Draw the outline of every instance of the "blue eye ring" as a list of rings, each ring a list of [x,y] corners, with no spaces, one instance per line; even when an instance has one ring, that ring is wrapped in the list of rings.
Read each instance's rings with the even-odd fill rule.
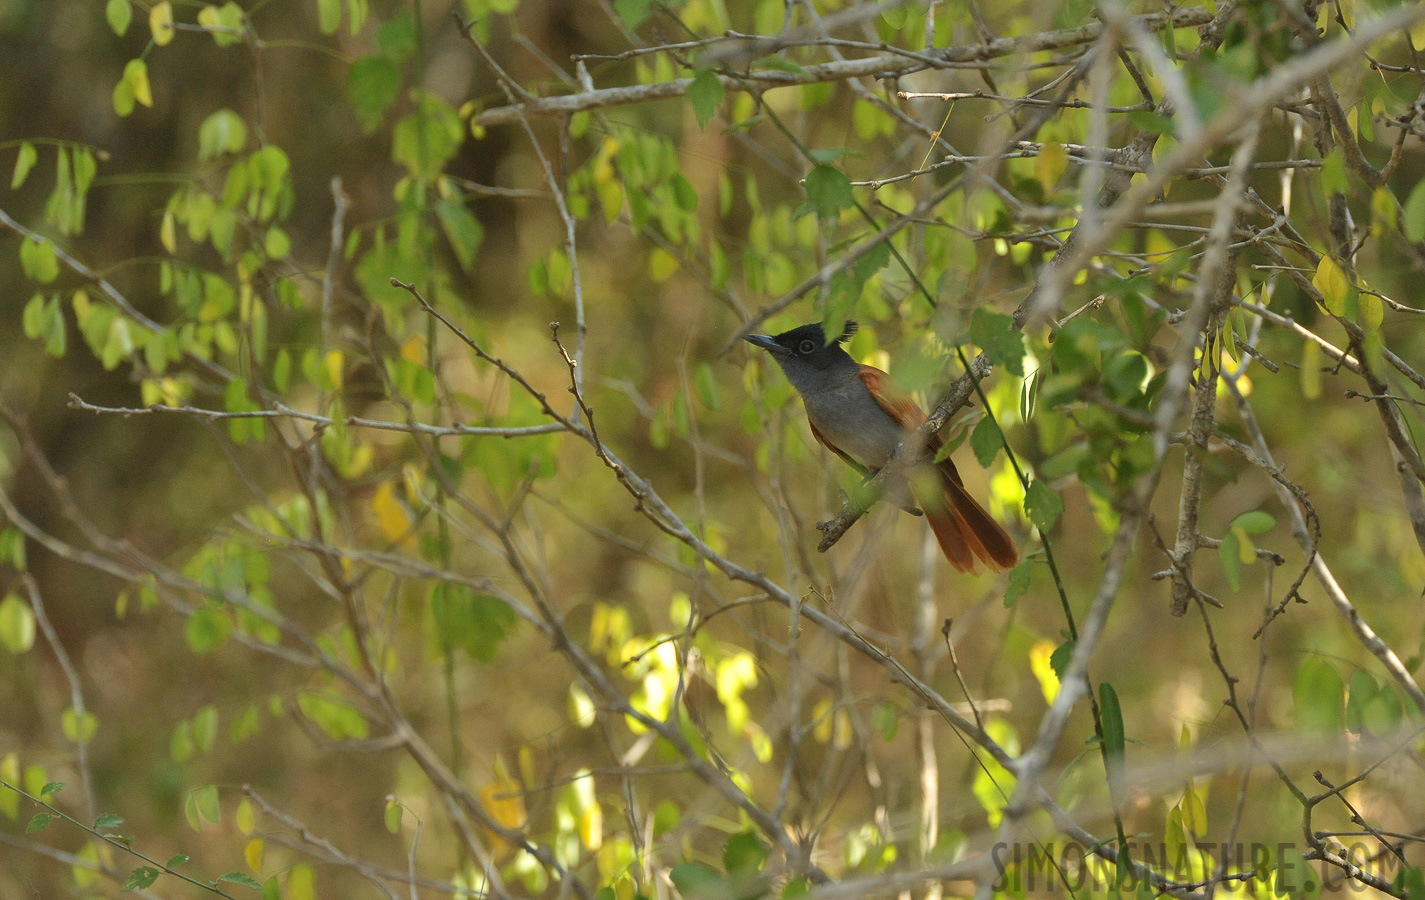
[[[802,354],[811,354],[816,348],[815,342],[810,339],[804,339],[798,346],[798,351]]]

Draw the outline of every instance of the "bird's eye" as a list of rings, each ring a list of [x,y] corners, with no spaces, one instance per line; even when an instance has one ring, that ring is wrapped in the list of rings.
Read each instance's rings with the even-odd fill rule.
[[[798,346],[799,352],[803,354],[809,354],[815,350],[816,347],[815,342],[809,339],[804,339]]]

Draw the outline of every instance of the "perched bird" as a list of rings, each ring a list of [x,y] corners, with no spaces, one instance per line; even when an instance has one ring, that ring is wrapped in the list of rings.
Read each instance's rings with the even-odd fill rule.
[[[882,468],[898,451],[908,435],[927,419],[915,401],[895,386],[887,372],[856,362],[840,345],[854,334],[858,325],[850,321],[838,339],[828,342],[819,323],[804,325],[776,335],[752,334],[744,339],[771,354],[802,398],[814,438],[866,476]],[[1013,567],[1018,561],[1018,552],[1006,531],[969,495],[952,460],[928,463],[910,476],[912,495],[923,509],[947,560],[959,571],[976,572],[981,562],[998,571]],[[926,444],[930,460],[943,443],[937,433]]]

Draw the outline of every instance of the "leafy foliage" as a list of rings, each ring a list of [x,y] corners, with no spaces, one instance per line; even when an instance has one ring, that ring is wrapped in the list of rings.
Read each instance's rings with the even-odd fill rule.
[[[295,900],[364,891],[545,896],[732,898],[922,891],[1007,891],[1035,873],[1019,856],[988,882],[993,846],[1043,850],[1090,835],[1072,869],[1106,897],[1232,891],[1312,897],[1330,875],[1409,898],[1422,892],[1416,845],[1362,850],[1345,838],[1418,833],[1425,809],[1391,780],[1421,752],[1420,631],[1410,602],[1425,581],[1425,467],[1412,436],[1423,384],[1412,277],[1425,264],[1418,8],[1251,3],[1114,10],[1084,4],[583,3],[462,0],[448,11],[347,2],[197,5],[107,0],[56,54],[54,73],[9,72],[36,92],[0,152],[15,155],[0,221],[16,287],[4,435],[0,708],[16,711],[0,761],[0,810],[23,857],[18,881],[48,896],[146,890],[174,879],[215,894]],[[923,554],[924,522],[881,503],[822,559],[811,524],[867,493],[808,433],[792,386],[734,338],[815,321],[837,335],[857,320],[847,352],[886,371],[949,424],[939,447],[1023,556],[1007,573],[950,574]],[[15,46],[43,45],[28,17],[0,17]],[[1271,851],[1234,860],[1222,834]]]

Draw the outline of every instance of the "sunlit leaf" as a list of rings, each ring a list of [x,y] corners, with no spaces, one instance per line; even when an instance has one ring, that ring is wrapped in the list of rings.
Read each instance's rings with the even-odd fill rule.
[[[34,145],[28,141],[22,141],[19,148],[12,176],[11,189],[19,189],[27,179],[29,173],[38,160],[38,154]]]
[[[34,614],[29,605],[18,596],[12,593],[0,601],[0,647],[13,654],[25,653],[33,646],[36,634],[36,622]]]
[[[1350,283],[1340,265],[1328,254],[1323,254],[1312,281],[1313,286],[1322,294],[1325,307],[1328,312],[1338,316],[1345,315],[1347,293],[1350,288]]]
[[[696,74],[686,92],[700,127],[705,127],[715,114],[724,97],[725,89],[718,75],[710,69],[703,69]]]
[[[809,203],[818,217],[823,220],[835,219],[843,209],[852,205],[854,200],[850,180],[842,171],[825,164],[817,164],[805,177],[805,187]]]
[[[117,36],[122,37],[127,31],[132,19],[133,12],[130,0],[108,0],[105,10],[106,20],[111,28]]]
[[[159,47],[165,46],[172,41],[176,33],[173,16],[172,4],[167,0],[162,0],[150,9],[149,24],[153,41]]]

